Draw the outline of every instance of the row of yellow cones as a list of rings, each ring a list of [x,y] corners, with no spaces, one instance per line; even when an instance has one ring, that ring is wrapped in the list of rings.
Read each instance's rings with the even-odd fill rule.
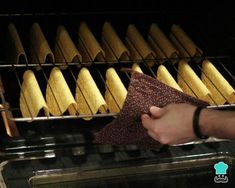
[[[46,102],[45,100],[39,86],[33,71],[29,70],[25,71],[23,78],[23,82],[21,87],[20,102],[20,109],[22,113],[23,117],[36,117],[41,109],[43,108],[45,115],[48,116],[51,114],[55,116],[61,115],[66,111],[68,111],[70,115],[83,114],[95,114],[99,111],[101,113],[105,113],[109,110],[111,112],[119,112],[122,107],[127,93],[126,89],[114,68],[109,68],[106,73],[106,86],[105,99],[104,99],[91,75],[88,69],[84,67],[79,72],[77,79],[75,93],[75,100],[66,82],[60,69],[56,67],[54,67],[51,72],[48,81],[46,91]],[[86,118],[88,120],[92,118]]]
[[[29,43],[29,49],[31,60],[30,62],[37,64],[42,64],[48,61],[53,62],[60,62],[64,63],[73,62],[91,62],[96,60],[101,61],[131,60],[133,61],[143,59],[153,60],[154,61],[147,61],[150,66],[154,64],[155,59],[185,57],[192,57],[200,55],[204,52],[192,41],[179,25],[173,24],[168,38],[163,32],[157,24],[153,23],[150,27],[147,37],[147,42],[134,24],[130,24],[127,28],[125,39],[121,40],[115,30],[109,22],[105,22],[102,29],[101,41],[99,43],[86,23],[82,22],[79,27],[77,34],[78,45],[71,38],[64,25],[59,25],[55,37],[54,54],[45,36],[43,31],[38,23],[34,23],[30,30]],[[8,27],[10,37],[8,54],[9,56],[9,61],[14,64],[19,63],[21,56],[27,64],[29,62],[28,57],[26,54],[21,38],[14,24],[10,24]]]
[[[156,58],[165,58],[190,57],[199,56],[203,53],[201,49],[197,47],[195,43],[190,39],[180,26],[174,24],[171,29],[169,40],[155,23],[151,25],[148,36],[148,41],[151,46],[151,48],[133,24],[129,24],[126,34],[126,47],[122,42],[113,28],[110,23],[106,22],[103,27],[102,36],[102,49],[86,23],[81,23],[78,34],[79,40],[78,51],[69,36],[64,26],[58,26],[55,49],[55,56],[57,61],[61,62],[84,61],[92,61],[97,60],[104,61],[104,58],[109,61],[116,60],[126,60],[130,58],[133,61],[141,59],[153,59],[153,61],[146,61],[149,66],[154,64]],[[164,66],[160,64],[158,71],[158,79],[167,84],[177,89],[193,96],[207,101],[211,104],[224,104],[225,102],[234,103],[234,90],[210,62],[203,62],[203,69],[201,77],[202,81],[200,79],[186,62],[182,61],[179,64],[178,85]],[[48,54],[54,62],[54,59],[53,53],[49,50],[49,46],[40,28],[39,24],[35,23],[32,27],[31,32],[31,39],[34,49],[31,49],[33,62],[43,64]],[[116,99],[112,101],[113,98],[107,89],[105,96],[108,108],[104,105],[100,111],[102,112],[108,109],[114,112],[118,112],[121,108],[126,96],[123,85],[122,89],[116,91],[122,91],[121,99]],[[56,111],[50,110],[51,115],[62,115],[64,108]],[[76,111],[77,107],[73,105],[67,110],[73,115]],[[15,29],[10,29],[11,36],[14,39],[17,33]],[[91,113],[93,114],[97,112],[97,108],[96,107],[93,113],[91,107],[87,114]],[[117,88],[122,85],[120,80],[119,83],[116,78]],[[17,41],[13,44],[16,45],[13,49],[17,49]],[[58,102],[54,100],[54,106]],[[50,96],[55,95],[52,91]],[[38,113],[34,114],[27,114],[33,116]],[[112,71],[107,71],[107,76],[109,72],[114,72]],[[85,98],[83,102],[87,103]],[[109,102],[113,105],[108,105]],[[53,90],[49,88],[48,91]],[[114,92],[115,94],[120,92]],[[46,114],[49,115],[48,111]]]
[[[68,111],[70,115],[83,114],[88,114],[104,113],[110,112],[117,113],[120,111],[124,103],[127,93],[127,91],[120,78],[114,68],[107,69],[106,74],[106,86],[105,97],[103,97],[91,75],[88,69],[84,67],[80,70],[77,79],[75,93],[75,99],[73,96],[66,82],[60,69],[55,66],[51,71],[46,90],[46,102],[35,77],[33,71],[29,70],[25,71],[21,88],[20,101],[20,107],[23,117],[36,117],[41,109],[43,109],[46,116],[52,115],[55,116],[60,116],[66,111]],[[202,64],[202,69],[201,80],[186,61],[179,61],[178,70],[177,83],[164,65],[160,65],[157,70],[156,75],[158,80],[180,91],[203,100],[207,101],[211,104],[235,103],[235,92],[233,88],[218,71],[210,61],[206,60]],[[133,64],[132,69],[138,72],[143,73],[143,72],[138,64]],[[86,118],[87,121],[92,118]]]

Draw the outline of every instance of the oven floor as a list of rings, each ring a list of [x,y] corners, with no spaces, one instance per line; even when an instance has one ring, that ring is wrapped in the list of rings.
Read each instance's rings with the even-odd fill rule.
[[[138,188],[149,187],[172,188],[193,188],[226,187],[234,187],[235,183],[235,172],[235,168],[231,169],[231,173],[228,175],[229,181],[227,184],[218,184],[214,183],[213,178],[214,178],[213,165],[205,168],[194,169],[183,171],[177,171],[169,173],[163,174],[151,174],[137,175],[121,177],[116,177],[108,179],[100,179],[95,181],[83,182],[80,181],[66,182],[44,185],[33,185],[30,187],[39,188],[49,188],[54,187],[65,188],[69,187],[70,188],[98,188],[96,187],[103,188]]]
[[[2,178],[8,188],[25,187],[32,187],[41,188],[54,187],[58,188],[71,187],[88,187],[105,187],[109,188],[128,187],[132,188],[145,187],[190,187],[194,188],[203,187],[235,187],[235,177],[234,142],[219,142],[221,143],[201,144],[185,147],[170,147],[159,151],[145,150],[140,150],[129,153],[125,150],[116,150],[112,153],[101,154],[96,150],[92,153],[87,151],[84,155],[74,156],[66,154],[49,158],[35,159],[10,160],[6,162],[2,162],[1,169]],[[214,183],[215,172],[214,168],[214,164],[222,160],[229,165],[227,172],[229,181],[225,184],[218,184]]]
[[[98,188],[110,188],[108,187],[117,188],[138,188],[147,187],[176,188],[180,187],[185,188],[196,188],[203,187],[201,188],[216,187],[235,187],[235,166],[231,166],[227,174],[229,182],[225,184],[218,184],[214,183],[214,172],[213,165],[209,165],[211,166],[196,168],[190,168],[186,170],[178,170],[165,173],[157,173],[135,174],[131,175],[114,177],[106,178],[102,178],[86,181],[80,181],[82,180],[74,181],[68,181],[64,182],[63,179],[56,183],[37,184],[37,183],[29,185],[28,180],[29,175],[31,175],[26,172],[30,172],[29,168],[24,168],[18,169],[17,174],[12,168],[11,173],[8,169],[8,176],[12,176],[7,178],[7,187],[18,187],[18,185],[22,185],[20,187],[48,188],[54,187],[59,188]],[[50,179],[48,176],[48,180]]]

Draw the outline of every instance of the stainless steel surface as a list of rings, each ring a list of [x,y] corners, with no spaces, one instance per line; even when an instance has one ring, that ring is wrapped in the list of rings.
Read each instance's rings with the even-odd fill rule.
[[[64,170],[59,169],[44,171],[39,171],[35,172],[35,176],[32,177],[28,180],[31,186],[41,185],[43,184],[48,185],[58,183],[76,181],[78,185],[80,181],[88,180],[115,177],[135,175],[142,174],[151,174],[160,173],[158,174],[169,172],[167,173],[175,172],[181,170],[187,170],[196,168],[209,167],[213,166],[216,162],[220,161],[224,161],[230,166],[234,165],[235,158],[231,156],[218,156],[216,157],[207,157],[202,159],[184,160],[179,162],[175,162],[156,164],[138,166],[130,167],[123,167],[112,169],[107,169],[93,170],[76,168],[72,169]]]
[[[73,185],[75,187],[83,186],[83,183],[92,183],[107,182],[113,181],[113,179],[118,179],[122,182],[129,177],[135,178],[139,177],[148,177],[153,176],[153,182],[157,182],[158,178],[165,177],[168,179],[174,178],[174,174],[182,181],[192,177],[191,181],[195,181],[195,188],[197,184],[197,180],[193,178],[197,173],[201,173],[200,177],[207,180],[206,185],[211,181],[214,175],[214,164],[220,161],[226,162],[229,166],[228,175],[232,184],[233,179],[231,179],[233,171],[235,168],[235,156],[234,143],[228,142],[218,142],[218,144],[204,144],[176,147],[170,147],[164,151],[136,150],[141,152],[138,155],[132,156],[127,155],[127,150],[119,148],[118,150],[115,149],[107,153],[103,150],[106,146],[102,149],[102,153],[97,151],[94,153],[88,153],[81,148],[74,148],[74,156],[70,156],[71,160],[68,159],[68,156],[59,155],[58,151],[47,150],[43,152],[45,157],[34,154],[30,157],[23,156],[13,159],[7,160],[1,163],[1,173],[3,181],[7,185],[13,180],[22,182],[33,187],[42,186],[53,187]],[[83,161],[73,163],[72,160],[82,160]],[[83,159],[80,157],[86,157]]]

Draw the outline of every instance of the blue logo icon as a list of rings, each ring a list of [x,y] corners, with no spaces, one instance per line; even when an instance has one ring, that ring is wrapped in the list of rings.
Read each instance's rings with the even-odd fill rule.
[[[227,173],[228,165],[225,163],[221,161],[219,162],[214,165],[215,173],[214,182],[217,183],[227,183],[228,181]]]

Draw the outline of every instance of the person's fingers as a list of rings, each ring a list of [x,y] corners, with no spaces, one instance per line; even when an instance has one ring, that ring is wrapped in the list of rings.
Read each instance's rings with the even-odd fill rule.
[[[149,130],[151,130],[154,126],[154,119],[153,119],[147,114],[143,114],[141,117],[142,123],[145,128]]]
[[[148,133],[148,135],[154,139],[155,140],[159,141],[159,137],[158,134],[154,133],[154,132],[149,130]]]
[[[151,106],[153,107],[150,107],[150,112],[153,118],[158,118],[162,116],[164,112],[164,110],[165,109],[154,106]]]

